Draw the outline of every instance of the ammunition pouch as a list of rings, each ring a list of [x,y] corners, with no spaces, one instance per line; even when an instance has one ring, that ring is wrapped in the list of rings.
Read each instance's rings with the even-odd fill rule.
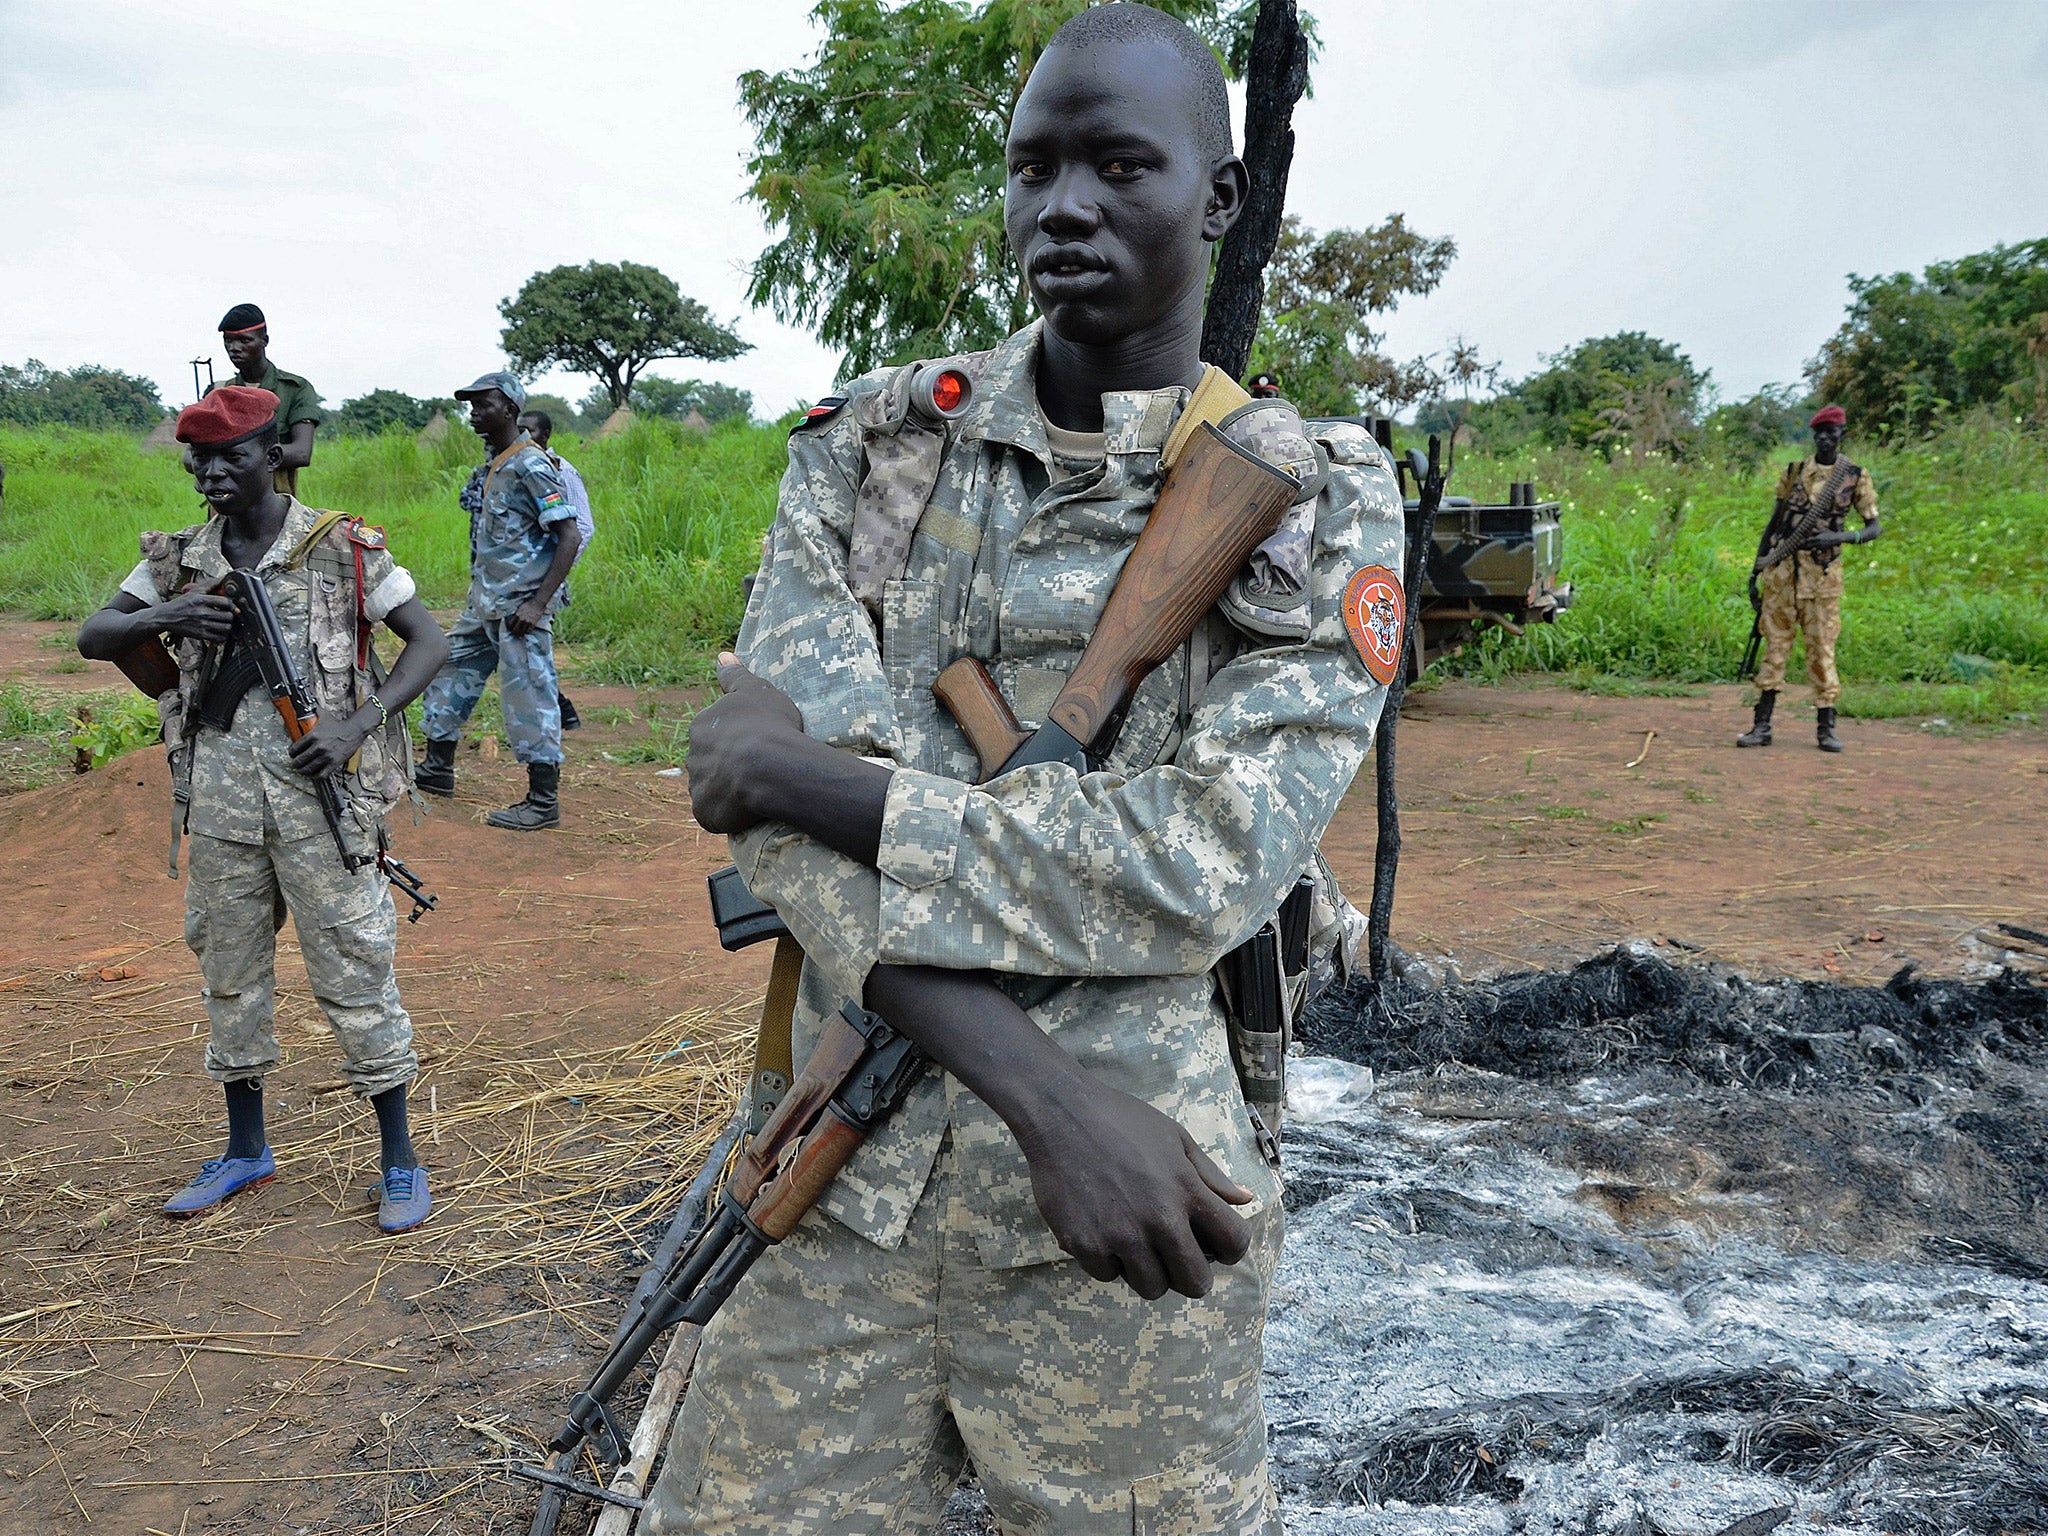
[[[1311,918],[1316,881],[1305,874],[1284,899],[1275,917],[1220,960],[1215,973],[1223,998],[1232,1062],[1264,1154],[1274,1166],[1279,1162],[1278,1138],[1284,1109],[1285,1061],[1308,992]]]

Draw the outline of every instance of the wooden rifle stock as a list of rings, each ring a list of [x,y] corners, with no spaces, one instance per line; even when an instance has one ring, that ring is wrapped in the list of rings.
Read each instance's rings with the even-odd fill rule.
[[[126,653],[113,659],[116,666],[142,693],[154,701],[180,684],[178,668],[159,636],[151,634],[145,637]]]
[[[1206,421],[1173,467],[1077,664],[1056,697],[1039,732],[1027,738],[980,660],[961,657],[941,673],[933,692],[952,713],[980,757],[984,780],[1023,762],[1067,759],[1069,752],[1030,753],[1043,738],[1077,745],[1092,759],[1107,751],[1140,683],[1188,639],[1256,548],[1272,534],[1302,489],[1292,476],[1240,448]]]

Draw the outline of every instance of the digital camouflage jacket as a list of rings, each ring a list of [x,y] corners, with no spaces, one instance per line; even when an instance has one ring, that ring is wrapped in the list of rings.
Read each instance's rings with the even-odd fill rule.
[[[1189,395],[1186,389],[1105,394],[1106,461],[1069,479],[1053,466],[1035,393],[1036,324],[988,354],[972,406],[953,427],[902,578],[886,582],[878,625],[847,586],[848,539],[864,468],[860,398],[884,386],[884,373],[854,382],[847,407],[815,415],[793,433],[778,509],[738,643],[743,661],[796,700],[810,735],[895,766],[875,870],[778,824],[733,838],[734,857],[751,890],[777,908],[807,952],[794,1029],[795,1060],[803,1061],[821,1026],[879,962],[991,970],[1048,1033],[1102,1082],[1155,1104],[1265,1204],[1278,1197],[1236,1082],[1210,967],[1267,919],[1305,868],[1368,749],[1385,695],[1341,614],[1347,587],[1366,568],[1402,569],[1402,507],[1393,473],[1371,438],[1349,423],[1313,423],[1331,470],[1314,505],[1307,626],[1291,644],[1211,623],[1142,685],[1102,770],[1036,765],[976,787],[977,758],[930,691],[938,671],[963,654],[983,659],[1027,728],[1038,723],[1085,644],[1160,489],[1159,451]],[[855,1157],[821,1202],[830,1215],[882,1246],[896,1246],[950,1128],[983,1262],[1014,1267],[1060,1256],[1033,1199],[1026,1163],[1007,1126],[949,1075],[933,1072]]]

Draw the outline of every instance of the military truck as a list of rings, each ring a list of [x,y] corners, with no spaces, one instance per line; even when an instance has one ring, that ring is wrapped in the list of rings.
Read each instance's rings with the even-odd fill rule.
[[[1518,635],[1527,624],[1552,622],[1571,605],[1571,584],[1558,580],[1562,555],[1561,502],[1539,499],[1533,481],[1512,483],[1506,502],[1482,501],[1468,495],[1446,493],[1438,511],[1418,600],[1414,673],[1455,652],[1485,628],[1498,627]],[[1383,418],[1363,422],[1395,459],[1404,494],[1410,547],[1419,535],[1418,493],[1403,457],[1393,454],[1391,423]]]

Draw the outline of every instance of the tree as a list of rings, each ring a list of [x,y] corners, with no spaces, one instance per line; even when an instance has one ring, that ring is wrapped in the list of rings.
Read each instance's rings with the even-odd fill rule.
[[[2041,417],[2048,406],[2048,377],[2043,360],[2048,310],[2048,238],[1929,265],[1920,278],[1904,272],[1878,277],[1849,277],[1852,302],[1844,323],[1806,370],[1817,395],[1844,406],[1854,421],[1891,434],[1924,431],[1950,409],[1984,405]]]
[[[1251,0],[1247,7],[1255,15],[1243,68],[1247,83],[1243,158],[1249,171],[1251,194],[1240,216],[1220,245],[1206,310],[1201,357],[1235,377],[1243,375],[1257,335],[1264,293],[1264,274],[1280,237],[1294,142],[1292,111],[1307,89],[1311,42],[1301,23],[1295,0]]]
[[[516,371],[527,378],[553,366],[593,375],[601,381],[615,409],[628,401],[636,378],[649,363],[664,358],[726,359],[752,349],[731,330],[712,321],[703,305],[682,295],[674,281],[654,268],[632,262],[590,263],[580,267],[565,265],[532,276],[516,297],[502,301],[498,308],[507,323],[500,340]]]
[[[1265,318],[1251,356],[1251,367],[1279,374],[1286,396],[1311,415],[1353,415],[1372,408],[1393,409],[1429,394],[1434,378],[1424,358],[1401,363],[1378,352],[1383,337],[1368,325],[1369,317],[1392,309],[1401,296],[1426,294],[1437,286],[1457,251],[1449,237],[1430,238],[1411,231],[1397,213],[1368,230],[1337,229],[1319,236],[1293,215],[1284,220],[1266,276]]]
[[[1750,469],[1797,438],[1809,415],[1802,388],[1786,384],[1768,384],[1746,399],[1720,404],[1703,420],[1702,436],[1708,445],[1728,462]]]
[[[1086,0],[819,0],[811,15],[826,37],[809,67],[776,73],[753,71],[740,77],[741,104],[757,136],[748,193],[779,237],[755,261],[748,298],[842,351],[844,373],[860,373],[882,363],[985,347],[1024,325],[1031,313],[1027,291],[1009,256],[1002,221],[1005,135],[1014,104],[1039,54],[1062,23],[1085,7]],[[1217,46],[1227,66],[1247,61],[1259,0],[1155,0]]]
[[[1568,351],[1543,358],[1547,366],[1506,393],[1524,408],[1538,435],[1553,445],[1589,446],[1603,443],[1618,446],[1635,442],[1639,428],[1667,446],[1676,445],[1695,425],[1710,380],[1674,345],[1639,332],[1626,332],[1588,339]]]
[[[327,424],[328,429],[339,435],[375,436],[390,430],[417,432],[426,426],[436,411],[454,412],[456,403],[450,399],[421,399],[397,390],[378,389],[344,403]]]
[[[155,383],[147,379],[115,370],[88,365],[65,371],[54,370],[31,358],[23,367],[0,366],[0,422],[29,427],[53,425],[84,429],[148,431],[166,414]]]
[[[751,393],[726,384],[690,379],[678,381],[654,375],[644,375],[638,383],[631,398],[632,409],[637,413],[682,421],[694,411],[704,422],[714,425],[731,418],[747,419],[751,416],[753,401]]]

